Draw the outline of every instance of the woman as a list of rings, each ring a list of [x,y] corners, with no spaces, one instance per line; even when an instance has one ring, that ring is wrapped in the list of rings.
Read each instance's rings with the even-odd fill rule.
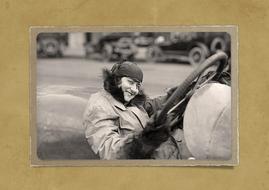
[[[179,130],[171,131],[167,124],[167,120],[160,124],[156,124],[155,120],[156,112],[161,106],[167,97],[165,96],[152,100],[147,98],[141,89],[141,84],[143,80],[143,71],[134,63],[127,61],[115,64],[110,71],[106,69],[103,70],[104,86],[104,90],[91,95],[84,114],[84,121],[83,123],[86,128],[86,138],[93,151],[102,159],[180,159],[178,143],[182,138]]]

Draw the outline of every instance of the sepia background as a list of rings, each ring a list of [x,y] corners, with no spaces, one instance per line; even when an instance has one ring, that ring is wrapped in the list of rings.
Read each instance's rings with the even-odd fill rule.
[[[23,2],[19,1],[0,1],[0,27],[1,57],[0,71],[1,83],[1,105],[0,112],[1,140],[1,174],[0,189],[61,189],[178,189],[251,189],[264,190],[269,188],[268,178],[269,174],[269,145],[268,116],[268,105],[267,96],[269,87],[268,70],[268,62],[269,4],[267,0],[249,1],[204,1],[190,0],[185,2],[173,1],[158,1],[152,0],[140,2],[132,1],[64,1],[35,1],[27,0]],[[74,167],[46,167],[36,168],[30,167],[29,104],[29,26],[70,26],[115,25],[127,26],[134,25],[230,25],[239,25],[239,102],[240,108],[239,112],[240,124],[239,130],[240,134],[240,165],[235,167]]]

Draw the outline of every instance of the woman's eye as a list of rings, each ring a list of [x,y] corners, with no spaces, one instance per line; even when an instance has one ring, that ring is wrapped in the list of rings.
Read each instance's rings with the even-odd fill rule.
[[[135,83],[133,81],[129,80],[129,82],[128,80],[129,84],[133,85]]]

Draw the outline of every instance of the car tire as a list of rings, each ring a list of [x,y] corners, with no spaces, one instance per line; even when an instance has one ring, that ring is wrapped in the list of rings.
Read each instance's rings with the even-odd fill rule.
[[[220,38],[221,37],[217,37],[213,39],[210,46],[211,53],[215,53],[219,50],[224,51],[226,51],[227,47],[226,43],[225,43],[224,39]]]
[[[56,39],[50,38],[46,39],[44,39],[43,42],[42,49],[43,47],[43,52],[46,57],[54,57],[59,55],[60,50],[60,46],[59,42]]]
[[[201,63],[206,59],[206,57],[205,53],[201,47],[193,47],[189,52],[189,60],[192,65],[196,66]]]

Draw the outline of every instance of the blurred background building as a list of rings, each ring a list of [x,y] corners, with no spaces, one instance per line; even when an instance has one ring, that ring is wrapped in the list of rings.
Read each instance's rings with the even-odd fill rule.
[[[58,57],[83,57],[103,61],[117,61],[125,59],[129,60],[140,61],[165,62],[188,62],[195,65],[200,63],[218,50],[225,51],[230,56],[231,46],[230,48],[231,40],[229,34],[224,32],[143,32],[139,32],[95,33],[83,33],[80,32],[76,33],[40,33],[37,38],[37,52],[38,58],[47,57],[53,58]]]

